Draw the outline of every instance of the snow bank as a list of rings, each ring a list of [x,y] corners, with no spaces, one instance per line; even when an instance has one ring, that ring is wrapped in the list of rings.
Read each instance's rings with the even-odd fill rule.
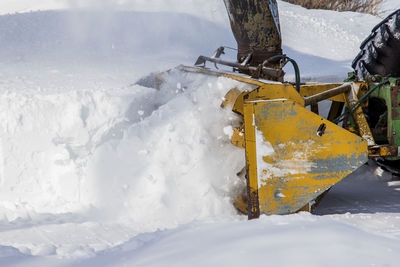
[[[171,231],[146,235],[150,241],[166,235],[166,243],[147,242],[142,235],[121,249],[130,253],[141,246],[145,253],[135,261],[145,264],[161,265],[147,255],[162,253],[169,243],[178,248],[196,238],[200,241],[187,249],[197,251],[197,244],[210,256],[210,263],[216,263],[218,256],[237,253],[237,264],[247,257],[240,257],[240,238],[249,246],[255,240],[259,257],[268,245],[277,256],[294,240],[304,240],[317,225],[315,216],[301,215],[265,218],[259,222],[239,222],[246,218],[238,216],[232,205],[233,199],[244,183],[235,175],[244,165],[244,152],[230,144],[229,134],[237,119],[232,112],[221,110],[220,104],[225,93],[234,86],[243,89],[243,85],[227,79],[171,72],[160,90],[135,85],[135,81],[151,71],[168,69],[182,63],[191,65],[199,54],[210,54],[221,44],[235,46],[222,1],[123,1],[109,9],[113,1],[107,1],[103,7],[98,1],[78,2],[49,1],[37,4],[20,0],[1,4],[1,13],[69,7],[91,7],[91,10],[73,10],[46,11],[0,16],[0,244],[7,247],[0,247],[0,261],[32,265],[37,260],[42,267],[47,259],[27,259],[20,255],[56,256],[62,258],[93,257],[106,250],[105,259],[116,259],[106,252],[141,233],[182,226],[182,233]],[[376,22],[376,18],[366,15],[308,10],[279,1],[285,52],[299,61],[305,80],[340,80],[345,76],[359,43]],[[370,249],[379,251],[383,257],[395,258],[384,247],[398,249],[390,241],[367,234],[353,228],[322,220],[320,235],[311,235],[313,242],[309,249],[322,242],[324,233],[338,245],[337,253],[355,247],[345,235],[334,236],[341,232],[383,246],[368,245],[357,254],[360,258]],[[221,220],[240,220],[232,223],[212,223],[202,229],[204,221]],[[216,246],[202,247],[210,242],[227,247],[220,255]],[[290,227],[281,232],[276,225],[289,223]],[[278,232],[272,240],[257,238]],[[159,261],[176,263],[167,255]],[[241,232],[236,241],[229,237]],[[200,256],[188,253],[202,263]],[[193,226],[195,234],[185,232]],[[211,238],[209,232],[222,234]],[[115,258],[121,255],[117,248]],[[376,262],[385,262],[378,256]],[[274,252],[272,244],[279,247]],[[303,225],[307,231],[302,234]]]
[[[383,18],[382,19],[389,15],[396,10],[400,8],[400,4],[399,1],[395,0],[384,0],[381,6],[380,7],[379,17]]]
[[[94,71],[112,65],[121,68],[130,68],[132,81],[147,72],[137,73],[142,68],[151,68],[158,70],[165,68],[167,63],[169,67],[184,63],[192,65],[199,53],[210,53],[222,43],[233,45],[233,38],[231,32],[223,27],[216,24],[187,14],[155,12],[88,10],[72,10],[70,11],[47,11],[10,15],[0,16],[0,36],[2,40],[0,54],[1,63],[14,64],[36,64],[36,67],[42,67],[46,65],[55,65],[59,68],[67,65],[76,70],[82,65],[94,67]],[[148,60],[157,64],[148,64]]]
[[[91,205],[104,213],[107,209],[112,219],[117,219],[120,213],[138,223],[143,223],[144,218],[151,218],[155,228],[169,225],[167,217],[180,222],[211,215],[234,214],[230,197],[237,182],[236,172],[240,171],[244,163],[242,151],[229,145],[229,138],[222,130],[233,121],[235,116],[220,109],[220,102],[228,89],[240,85],[229,80],[193,76],[184,81],[179,74],[169,77],[167,82],[159,91],[138,86],[129,87],[122,93],[98,91],[73,91],[61,94],[32,94],[25,92],[5,92],[0,96],[2,149],[1,182],[0,195],[3,220],[12,221],[19,217],[28,216],[29,212],[44,213],[57,213],[76,212]]]
[[[202,219],[212,216],[229,216],[236,214],[231,205],[236,192],[235,188],[242,183],[236,175],[244,165],[243,150],[231,147],[229,137],[224,132],[224,128],[234,123],[236,117],[228,111],[221,110],[220,103],[228,88],[232,88],[241,85],[227,79],[208,78],[198,75],[186,75],[188,79],[183,78],[182,72],[175,75],[169,76],[168,81],[159,92],[153,93],[141,108],[132,105],[130,109],[134,116],[140,115],[139,121],[133,123],[123,134],[122,139],[107,143],[97,149],[93,157],[93,162],[90,166],[93,187],[98,187],[102,210],[112,214],[111,218],[121,215],[129,218],[130,223],[144,224],[152,230],[162,227],[170,227],[197,219]]]
[[[12,246],[27,255],[55,255],[68,258],[93,256],[97,252],[121,244],[138,233],[173,227],[190,221],[208,218],[237,216],[232,206],[233,198],[244,184],[235,174],[244,166],[243,152],[231,146],[224,129],[234,123],[235,115],[221,110],[220,104],[225,93],[233,87],[242,87],[237,83],[226,79],[206,78],[195,75],[170,75],[160,90],[134,85],[135,81],[152,70],[163,70],[181,63],[191,64],[201,50],[212,51],[222,39],[230,39],[232,34],[216,24],[186,14],[75,10],[71,11],[47,11],[1,16],[0,83],[0,133],[1,138],[0,161],[0,226],[7,230],[0,234],[1,244]]]
[[[1,152],[0,225],[34,225],[26,230],[0,233],[1,244],[17,247],[23,253],[35,255],[56,255],[63,257],[91,256],[95,252],[121,243],[138,233],[174,227],[195,220],[237,216],[231,202],[245,184],[236,175],[244,165],[244,151],[231,145],[229,136],[224,133],[224,128],[236,124],[237,117],[231,112],[222,110],[219,105],[228,89],[235,87],[242,88],[239,83],[223,78],[209,78],[194,74],[183,76],[179,73],[170,74],[160,90],[133,85],[127,88],[113,91],[87,90],[38,94],[27,91],[17,92],[5,91],[0,95],[2,148]],[[78,246],[81,234],[88,230],[99,236],[105,231],[103,226],[91,225],[73,226],[69,224],[88,220],[107,223],[121,223],[123,228],[129,226],[122,236],[113,230],[112,235],[105,238],[107,244],[99,245],[96,238],[84,246]],[[48,230],[45,239],[33,233],[55,228],[70,233],[60,237],[56,230]]]
[[[223,1],[215,0],[202,1],[200,0],[187,0],[183,2],[179,0],[104,0],[100,1],[92,0],[42,0],[33,2],[29,0],[3,0],[0,9],[0,14],[26,13],[26,12],[50,10],[69,9],[84,9],[110,11],[110,10],[148,12],[168,12],[188,14],[198,17],[204,18],[210,21],[215,22],[221,25],[228,25],[229,21],[226,15]]]
[[[280,1],[279,6],[282,34],[283,49],[286,54],[296,60],[299,65],[303,81],[340,82],[347,78],[347,73],[352,71],[351,62],[358,53],[360,44],[369,34],[371,29],[381,20],[375,16],[350,12],[336,12],[325,10],[311,10]],[[291,68],[288,68],[289,74],[287,78],[294,80]]]
[[[129,264],[136,266],[235,266],[253,265],[284,266],[370,266],[378,265],[396,266],[399,258],[396,254],[400,246],[397,240],[390,239],[365,232],[347,224],[334,222],[331,218],[317,218],[304,213],[287,217],[272,216],[268,217],[262,217],[258,220],[249,222],[225,222],[205,224],[191,224],[177,231],[155,233],[151,235],[139,236],[120,248],[108,254],[106,258],[111,261],[104,263],[102,257],[92,261],[87,261],[88,265],[105,266],[110,263],[115,266],[122,266]]]

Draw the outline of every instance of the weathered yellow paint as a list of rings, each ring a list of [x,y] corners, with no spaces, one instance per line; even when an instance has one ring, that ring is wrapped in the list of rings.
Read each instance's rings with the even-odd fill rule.
[[[245,200],[244,196],[240,195],[236,198],[236,199],[233,204],[234,204],[235,208],[239,210],[241,213],[246,214],[248,213],[248,208],[247,197]]]
[[[363,138],[350,132],[304,108],[305,103],[304,98],[341,86],[343,84],[302,84],[299,93],[292,84],[284,84],[255,79],[240,75],[183,66],[182,70],[230,78],[245,83],[249,85],[248,92],[239,93],[237,89],[230,93],[225,104],[231,106],[233,111],[244,116],[244,141],[241,129],[235,129],[231,142],[240,147],[245,146],[248,193],[247,201],[248,206],[247,211],[250,219],[259,217],[260,213],[269,214],[286,214],[295,212],[305,207],[310,207],[309,203],[318,198],[332,186],[362,165],[368,160],[368,135],[360,108],[355,114]],[[348,105],[354,104],[361,90],[352,90],[351,93],[334,96],[328,99],[337,102],[344,102]],[[240,199],[235,205],[240,206],[240,210],[246,210],[245,205],[246,200]],[[366,87],[363,83],[356,83],[355,88]],[[385,149],[381,149],[378,153],[388,153]],[[231,101],[236,98],[233,105]]]
[[[300,88],[300,94],[304,97],[308,97],[337,87],[342,85],[344,84],[305,84],[307,85],[302,85]],[[343,94],[339,95],[328,99],[330,100],[338,102],[343,102],[345,101],[344,96]]]
[[[248,213],[249,219],[255,218],[259,217],[260,213],[259,201],[258,194],[258,186],[257,165],[256,144],[256,140],[253,122],[254,116],[254,105],[248,104],[244,104],[244,111],[245,131],[246,153],[246,168],[247,172],[248,200]]]
[[[248,97],[244,100],[247,101],[268,100],[277,99],[289,99],[293,101],[302,106],[304,106],[304,98],[298,93],[293,85],[287,84],[265,84],[250,92],[250,93],[245,96]]]
[[[399,155],[399,148],[396,146],[381,145],[378,145],[374,146],[369,146],[369,156],[370,158],[383,157],[395,157]]]
[[[245,141],[244,132],[244,128],[235,128],[231,140],[232,144],[240,148],[245,148]]]
[[[285,214],[296,212],[367,161],[368,157],[368,150],[367,143],[360,137],[353,134],[304,108],[300,105],[293,101],[287,100],[256,101],[247,99],[244,103],[244,109],[246,149],[246,158],[248,174],[250,207],[249,218],[257,217],[259,213],[270,214]]]
[[[255,87],[264,85],[266,83],[256,79],[251,78],[247,76],[240,74],[229,73],[212,70],[204,68],[194,67],[181,65],[177,67],[176,68],[176,69],[187,72],[198,73],[202,74],[215,76],[220,77],[224,77],[232,79],[238,81],[243,82],[247,84],[255,86]]]
[[[236,87],[232,89],[228,91],[228,92],[225,96],[223,102],[221,103],[221,107],[223,108],[232,109],[235,103],[238,98],[238,97],[242,92]]]
[[[304,97],[308,97],[342,85],[344,84],[312,84],[302,85],[300,88],[300,94],[296,91],[294,86],[290,84],[268,83],[263,83],[262,85],[255,89],[250,92],[244,92],[238,96],[234,105],[232,109],[235,113],[243,114],[243,106],[244,96],[248,100],[262,100],[283,99],[287,99],[292,100],[298,104],[304,107]],[[327,99],[332,101],[341,102],[345,102],[345,94],[341,94],[334,97]],[[251,79],[253,85],[255,85],[254,81]]]
[[[353,118],[358,128],[358,131],[361,137],[363,137],[368,143],[368,145],[373,146],[375,145],[375,141],[372,133],[366,118],[362,109],[362,107],[360,107],[352,113]],[[353,83],[352,85],[352,89],[346,96],[346,104],[348,108],[349,108],[356,104],[358,100],[357,96],[360,90],[360,84]]]
[[[246,91],[244,92],[238,96],[232,108],[232,111],[239,114],[243,115],[244,113],[243,108],[244,96],[248,94],[250,92]]]

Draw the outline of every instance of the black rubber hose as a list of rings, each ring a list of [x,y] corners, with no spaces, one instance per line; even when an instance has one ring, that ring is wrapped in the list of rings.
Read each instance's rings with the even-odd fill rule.
[[[388,82],[390,81],[387,79],[375,85],[365,94],[353,105],[345,112],[340,116],[333,121],[336,125],[337,124],[342,121],[348,116],[354,113],[357,109],[361,107],[361,106],[375,90],[379,88]]]
[[[300,83],[301,85],[300,71],[298,65],[296,61],[289,57],[284,54],[285,55],[278,55],[271,57],[271,60],[282,59],[289,61],[293,66],[295,73],[296,89],[300,94]]]

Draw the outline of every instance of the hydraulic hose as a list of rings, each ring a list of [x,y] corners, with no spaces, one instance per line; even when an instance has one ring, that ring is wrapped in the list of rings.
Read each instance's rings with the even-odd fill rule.
[[[277,55],[270,58],[272,60],[281,59],[286,60],[292,64],[295,72],[296,89],[300,94],[300,83],[301,85],[300,71],[297,62],[293,59],[284,54],[282,55]]]
[[[342,121],[349,115],[353,114],[357,109],[361,107],[361,106],[375,90],[379,88],[388,82],[390,81],[387,79],[377,84],[372,88],[365,94],[353,105],[345,112],[340,116],[333,121],[336,124],[340,123]]]

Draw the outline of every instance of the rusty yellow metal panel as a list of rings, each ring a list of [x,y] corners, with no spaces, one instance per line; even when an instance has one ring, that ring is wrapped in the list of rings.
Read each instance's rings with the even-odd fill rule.
[[[237,98],[232,108],[232,111],[238,114],[243,115],[244,111],[243,110],[243,106],[244,96],[248,94],[248,91],[244,91],[246,92],[241,93]]]
[[[232,109],[238,97],[242,92],[237,88],[235,87],[228,91],[228,92],[225,96],[223,102],[221,103],[221,107],[223,108]]]
[[[343,85],[343,83],[341,84],[310,84],[302,85],[300,88],[300,93],[303,97],[307,97],[323,92],[327,91],[327,90],[335,88],[339,86]],[[330,100],[338,102],[345,102],[345,99],[343,94],[336,96],[329,99]]]
[[[287,84],[273,83],[275,84],[264,84],[258,88],[252,91],[245,96],[245,100],[249,101],[256,100],[261,100],[282,99],[289,99],[293,101],[302,106],[304,106],[305,102],[303,97],[298,93],[293,85]]]
[[[254,86],[254,87],[250,89],[253,89],[258,86],[261,86],[267,84],[264,82],[262,82],[256,79],[250,78],[250,77],[243,74],[234,74],[217,71],[204,68],[194,67],[189,66],[179,65],[176,69],[187,72],[197,73],[202,74],[215,76],[220,77],[224,77],[228,78]]]
[[[272,100],[268,101],[258,100],[246,100],[244,104],[245,133],[246,145],[246,159],[248,175],[249,209],[249,218],[256,218],[260,213],[267,214],[289,214],[297,211],[369,160],[367,143],[360,137],[351,133],[306,109],[293,101],[287,100]]]
[[[246,167],[247,172],[248,194],[248,213],[249,219],[255,218],[259,217],[260,213],[258,192],[257,169],[256,139],[254,127],[253,123],[254,121],[254,105],[248,104],[244,104],[245,135]]]
[[[245,148],[245,143],[244,130],[241,126],[240,128],[234,128],[234,132],[231,139],[231,143],[236,146],[240,148]]]
[[[367,141],[369,146],[373,146],[376,145],[369,125],[364,113],[362,109],[362,107],[360,107],[352,113],[353,118],[357,126],[359,134]],[[349,109],[354,105],[356,105],[357,101],[359,100],[357,96],[359,92],[360,88],[360,84],[353,83],[352,85],[352,89],[350,91],[346,96],[346,104]]]

